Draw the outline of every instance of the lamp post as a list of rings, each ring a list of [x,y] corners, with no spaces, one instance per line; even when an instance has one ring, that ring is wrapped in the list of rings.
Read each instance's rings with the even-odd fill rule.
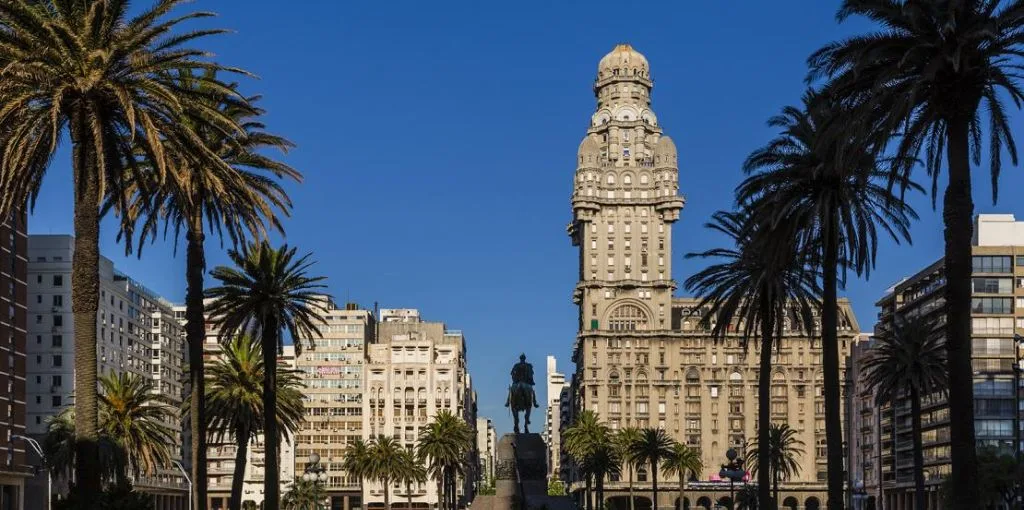
[[[311,510],[318,510],[320,503],[320,494],[321,484],[327,481],[327,469],[320,464],[320,456],[313,451],[308,458],[308,463],[304,471],[302,479],[313,484],[314,492],[314,508]]]
[[[52,478],[48,464],[48,462],[38,441],[30,437],[19,435],[11,435],[12,439],[17,439],[22,440],[29,444],[30,446],[41,459],[43,467],[47,474],[47,483],[46,506],[47,510],[50,510],[52,505]]]
[[[181,472],[185,479],[188,484],[188,510],[192,510],[193,490],[193,482],[180,462],[176,460],[171,461],[175,467]]]
[[[735,449],[729,448],[726,453],[728,463],[722,464],[719,474],[720,478],[727,478],[730,483],[730,510],[735,510],[735,502],[734,483],[742,480],[745,475],[743,467],[744,461],[739,458]]]

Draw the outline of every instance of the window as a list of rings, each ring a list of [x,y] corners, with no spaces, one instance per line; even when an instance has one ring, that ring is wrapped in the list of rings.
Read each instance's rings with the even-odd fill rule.
[[[52,347],[53,347],[57,348],[62,347],[63,342],[62,341],[62,335],[53,335],[52,338]]]
[[[623,304],[613,310],[609,317],[609,329],[614,330],[646,330],[648,323],[648,318],[646,313],[638,306],[630,304]]]
[[[666,413],[666,403],[664,402],[659,402],[658,407],[658,411],[661,415]]]
[[[1024,255],[1017,255],[1016,258],[1016,265],[1019,266],[1024,266]]]
[[[977,277],[972,279],[972,292],[977,293],[1006,294],[1012,294],[1012,279],[1008,278],[981,278]]]
[[[711,386],[710,389],[710,395],[713,399],[718,397],[719,390],[718,386]]]
[[[54,315],[53,318],[53,324],[55,327],[59,327],[63,325],[63,316],[61,315]]]
[[[612,224],[608,224],[607,228],[607,232],[610,233],[614,233],[614,225]]]
[[[61,295],[53,295],[52,298],[52,302],[53,306],[58,307],[63,306],[63,296]]]
[[[53,286],[58,287],[62,287],[63,285],[63,275],[53,275],[52,280],[52,282]]]
[[[1012,261],[1010,256],[972,256],[972,271],[978,273],[1011,273],[1013,269]]]
[[[614,174],[608,174],[607,177],[607,181],[606,179],[607,184],[615,184],[615,178]]]
[[[972,334],[1013,334],[1014,322],[1012,317],[994,317],[978,318],[972,318]]]
[[[40,404],[41,406],[42,401],[42,397],[37,395],[35,401],[36,399],[36,404]]]
[[[608,263],[607,261],[608,266],[614,266],[614,257],[608,257]]]
[[[999,314],[1008,314],[1013,313],[1013,300],[1009,298],[976,297],[972,299],[972,313]]]
[[[51,400],[52,407],[60,407],[62,403],[62,399],[61,396],[60,396],[54,395],[56,396],[52,396],[52,402]]]
[[[53,375],[52,378],[52,386],[59,387],[63,386],[62,385],[62,376],[60,375]]]
[[[642,223],[641,226],[641,233],[644,234],[648,233],[648,227],[647,223]]]
[[[36,324],[41,324],[43,320],[43,319],[42,315],[36,315]]]
[[[647,414],[648,412],[648,403],[646,402],[637,402],[636,405],[636,413],[639,414]]]
[[[63,366],[63,362],[62,355],[53,355],[52,359],[53,363],[53,367],[61,367]]]
[[[36,299],[37,304],[41,304],[42,302],[42,295],[37,295],[37,301]]]

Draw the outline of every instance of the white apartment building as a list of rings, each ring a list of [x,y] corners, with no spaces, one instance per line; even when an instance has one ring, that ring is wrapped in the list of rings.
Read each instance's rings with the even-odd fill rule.
[[[565,375],[557,371],[557,362],[554,356],[549,355],[547,358],[545,408],[546,417],[544,429],[542,435],[546,445],[548,454],[547,466],[548,472],[548,479],[559,476],[561,462],[561,415],[560,402],[562,390],[566,387]]]
[[[495,428],[491,419],[484,417],[478,417],[476,421],[476,446],[479,459],[479,482],[483,485],[494,483],[495,451],[497,440]]]
[[[472,427],[476,426],[476,412],[475,397],[467,371],[465,339],[461,331],[446,330],[444,323],[420,321],[418,311],[406,310],[401,319],[388,320],[397,316],[382,311],[376,342],[368,346],[364,376],[366,395],[363,406],[363,435],[367,439],[381,435],[392,436],[408,448],[415,448],[419,433],[440,410],[447,410],[464,419]],[[430,481],[413,486],[409,495],[404,487],[397,484],[390,488],[391,502],[406,501],[410,495],[414,505],[436,505],[438,501],[436,484]],[[363,498],[368,508],[382,508],[384,499],[383,489],[378,483],[365,483]],[[459,505],[464,506],[471,496],[472,484],[477,480],[476,473],[466,473],[459,487]]]
[[[74,325],[71,310],[71,274],[74,251],[74,237],[66,235],[33,235],[28,237],[28,303],[26,387],[27,433],[40,438],[46,431],[48,420],[70,405],[75,390],[74,353]],[[164,397],[173,408],[180,407],[183,398],[182,373],[184,362],[184,347],[181,327],[173,318],[172,305],[137,281],[116,270],[111,260],[100,257],[100,306],[97,325],[98,370],[101,375],[127,372],[151,379],[155,392]],[[171,506],[185,503],[186,485],[176,470],[171,469],[135,482],[138,487],[157,494]],[[176,460],[181,458],[181,434],[175,434],[172,454]],[[166,425],[174,430],[182,430],[181,420],[175,415]]]

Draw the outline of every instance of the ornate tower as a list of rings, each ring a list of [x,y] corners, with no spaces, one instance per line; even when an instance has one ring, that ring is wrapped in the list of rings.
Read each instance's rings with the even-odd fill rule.
[[[677,220],[685,201],[678,195],[678,171],[676,147],[670,138],[664,135],[650,106],[652,83],[647,59],[627,44],[619,44],[600,61],[594,88],[597,106],[586,135],[579,147],[572,200],[573,220],[567,229],[574,245],[579,247],[579,276],[573,299],[579,306],[580,332],[597,331],[668,330],[671,326],[671,300],[674,287],[671,270],[671,224]]]

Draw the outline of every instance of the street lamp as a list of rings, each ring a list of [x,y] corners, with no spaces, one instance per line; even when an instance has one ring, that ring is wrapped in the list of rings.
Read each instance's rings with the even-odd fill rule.
[[[51,510],[52,500],[52,478],[47,460],[39,443],[35,439],[25,436],[12,434],[12,439],[19,439],[25,441],[39,456],[42,462],[43,467],[47,474],[47,492],[46,496],[47,506],[46,505],[47,510]]]
[[[735,449],[729,448],[726,453],[728,463],[722,464],[719,474],[720,478],[727,478],[730,483],[730,510],[735,509],[735,502],[734,483],[743,479],[745,475],[745,471],[743,468],[744,460],[739,458]]]
[[[193,483],[186,471],[180,462],[176,460],[172,460],[173,465],[181,472],[185,479],[188,484],[188,510],[192,510],[193,490]]]
[[[314,497],[315,505],[319,508],[320,498],[319,493],[322,485],[327,481],[327,469],[320,464],[320,456],[313,451],[308,458],[308,463],[304,471],[302,479],[313,484],[314,490]]]

